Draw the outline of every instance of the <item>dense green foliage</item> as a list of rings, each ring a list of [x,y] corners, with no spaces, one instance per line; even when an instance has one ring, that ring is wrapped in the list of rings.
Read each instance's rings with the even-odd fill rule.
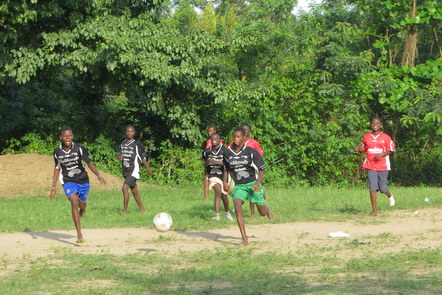
[[[221,134],[229,139],[232,128],[243,122],[250,123],[266,154],[268,182],[278,186],[358,183],[363,178],[359,168],[362,158],[351,151],[368,129],[370,116],[381,116],[384,120],[384,129],[396,142],[399,151],[394,154],[393,182],[409,185],[441,185],[442,174],[442,2],[433,0],[412,1],[352,0],[324,1],[307,13],[293,15],[294,0],[248,1],[194,1],[92,0],[73,1],[41,0],[18,1],[6,0],[0,4],[0,120],[0,149],[4,152],[25,151],[49,153],[56,141],[57,131],[63,124],[73,127],[78,140],[86,143],[102,166],[118,172],[115,150],[123,137],[123,126],[129,122],[138,126],[138,136],[147,148],[159,182],[181,183],[200,181],[199,149],[204,139],[204,129],[209,124],[216,124]],[[413,14],[413,2],[417,5]]]

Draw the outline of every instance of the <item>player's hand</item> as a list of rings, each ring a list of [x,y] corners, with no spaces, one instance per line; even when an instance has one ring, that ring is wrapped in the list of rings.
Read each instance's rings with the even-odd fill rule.
[[[50,193],[49,196],[51,200],[54,200],[55,196],[56,196],[57,190],[54,188],[53,188]]]
[[[223,182],[223,188],[225,192],[231,195],[231,193],[232,193],[229,185],[225,182]]]
[[[122,155],[118,155],[118,160],[121,161],[123,160],[123,156]]]
[[[382,154],[377,154],[375,157],[375,159],[379,161],[383,156]]]
[[[354,146],[354,150],[357,152],[362,152],[362,151],[360,146],[356,146],[355,148]]]
[[[259,192],[260,184],[259,183],[255,183],[252,187],[252,190],[255,192],[253,193],[258,193]]]
[[[98,176],[98,180],[102,183],[100,184],[106,185],[107,183],[105,179],[101,176]]]
[[[149,167],[148,171],[148,175],[151,176],[153,175],[153,173],[151,169]]]

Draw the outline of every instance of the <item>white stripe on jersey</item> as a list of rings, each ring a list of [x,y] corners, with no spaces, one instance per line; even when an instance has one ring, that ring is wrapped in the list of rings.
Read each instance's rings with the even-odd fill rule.
[[[139,154],[138,147],[138,145],[135,145],[135,152],[136,156],[134,162],[134,169],[132,173],[132,176],[137,179],[141,178],[140,177],[140,168],[139,163],[137,158],[141,158]]]
[[[254,160],[254,155],[255,154],[251,153],[251,157],[252,163],[251,161],[251,166],[254,168],[255,172],[256,179],[258,179],[259,175],[259,170],[257,166],[255,164],[253,160]]]

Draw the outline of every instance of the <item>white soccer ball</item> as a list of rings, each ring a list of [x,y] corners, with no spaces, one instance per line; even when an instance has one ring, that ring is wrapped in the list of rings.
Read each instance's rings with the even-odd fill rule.
[[[171,227],[173,224],[173,220],[171,216],[169,214],[162,212],[163,213],[159,213],[154,217],[153,222],[153,224],[156,230],[161,232],[168,231]]]

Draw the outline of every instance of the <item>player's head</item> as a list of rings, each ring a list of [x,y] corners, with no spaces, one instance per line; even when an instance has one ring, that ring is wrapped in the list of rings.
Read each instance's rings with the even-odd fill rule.
[[[215,133],[217,133],[217,129],[215,125],[209,125],[207,128],[207,134],[209,138]]]
[[[127,138],[129,139],[133,139],[135,135],[135,127],[132,125],[127,125],[125,129],[125,133]]]
[[[377,117],[375,117],[371,119],[371,126],[370,124],[372,131],[380,131],[382,128],[382,122],[381,118]]]
[[[73,139],[74,137],[73,132],[71,128],[67,126],[64,126],[60,131],[60,139],[62,142],[63,146],[67,147],[71,147],[72,145]]]
[[[251,126],[248,124],[244,124],[240,126],[245,130],[245,133],[246,137],[249,137],[252,131]]]
[[[211,140],[212,146],[216,148],[220,145],[221,141],[221,136],[217,133],[215,133],[211,135]]]
[[[243,127],[238,127],[234,129],[233,134],[233,140],[236,146],[239,146],[243,144],[247,138],[246,135],[246,133]]]

